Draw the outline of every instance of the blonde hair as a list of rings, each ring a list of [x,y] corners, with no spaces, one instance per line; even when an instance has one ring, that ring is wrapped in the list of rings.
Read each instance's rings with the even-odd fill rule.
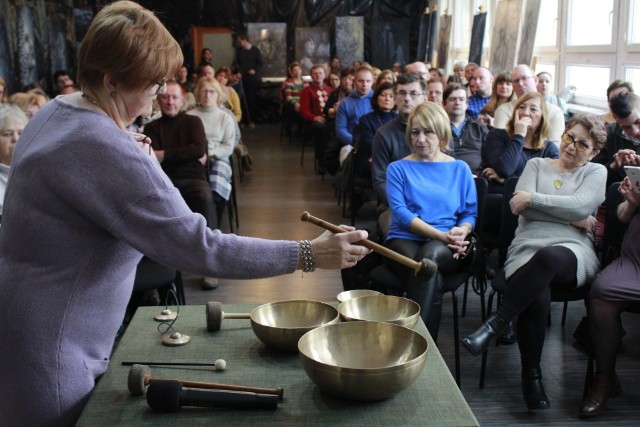
[[[197,103],[200,103],[201,99],[200,96],[200,92],[204,86],[208,84],[211,85],[216,92],[218,96],[218,100],[222,100],[226,99],[226,95],[223,90],[219,83],[215,78],[211,77],[203,77],[198,80],[195,90],[194,88],[194,93]]]
[[[549,119],[547,105],[543,96],[537,92],[528,92],[517,99],[513,113],[507,124],[506,129],[510,137],[513,137],[514,132],[516,112],[523,103],[532,99],[538,99],[539,101],[541,113],[541,121],[537,128],[533,132],[531,144],[533,149],[538,150],[542,150],[545,145],[545,141],[549,134]]]
[[[411,141],[411,130],[415,120],[425,129],[436,134],[440,142],[439,147],[442,152],[447,150],[452,136],[451,131],[450,120],[444,109],[439,105],[435,103],[427,101],[414,108],[410,114],[407,122],[406,135],[407,141]]]
[[[6,82],[3,77],[0,76],[0,87],[1,85],[4,89],[3,95],[0,99],[0,103],[3,103],[7,102],[8,94],[8,88]]]
[[[152,12],[131,1],[118,1],[105,7],[96,15],[83,40],[79,51],[77,81],[83,89],[89,88],[95,91],[101,86],[104,75],[108,73],[112,75],[116,82],[126,89],[137,90],[146,88],[176,74],[182,65],[183,57],[180,47],[173,37]]]

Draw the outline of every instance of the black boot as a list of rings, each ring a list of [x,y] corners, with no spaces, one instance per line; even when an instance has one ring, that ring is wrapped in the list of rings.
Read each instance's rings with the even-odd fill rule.
[[[502,334],[507,327],[509,323],[495,313],[493,313],[482,326],[472,333],[461,340],[469,352],[476,356],[486,351],[491,344],[498,337]]]
[[[546,409],[550,407],[550,403],[548,398],[546,395],[542,382],[542,377],[540,367],[534,368],[522,368],[522,390],[524,399],[529,410],[533,410]]]
[[[515,324],[516,320],[515,318],[512,322],[510,322],[507,328],[501,336],[499,337],[498,342],[501,344],[509,345],[514,344],[517,340]]]

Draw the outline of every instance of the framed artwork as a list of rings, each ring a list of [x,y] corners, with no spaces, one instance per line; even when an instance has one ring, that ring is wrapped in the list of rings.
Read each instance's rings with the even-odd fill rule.
[[[192,27],[190,30],[193,44],[194,56],[194,66],[198,67],[200,60],[200,54],[202,49],[206,47],[212,50],[213,55],[212,64],[216,70],[222,66],[231,67],[235,58],[235,50],[233,42],[232,29],[219,27]]]
[[[281,77],[286,76],[287,62],[286,27],[286,23],[248,23],[247,28],[247,35],[250,42],[260,50],[263,60],[263,66],[262,73],[263,77]]]
[[[377,65],[380,69],[392,68],[394,63],[399,63],[405,66],[408,62],[409,50],[409,35],[411,24],[410,19],[398,19],[393,21],[375,22],[373,24],[371,40],[371,45],[376,47],[372,49],[372,63]]]
[[[330,61],[330,49],[329,34],[327,29],[318,27],[298,27],[295,32],[295,57],[301,64],[303,75],[309,75],[310,69],[314,64]]]
[[[346,16],[344,17],[336,17],[335,28],[335,47],[336,55],[346,67],[356,61],[364,61],[364,18],[361,16]]]

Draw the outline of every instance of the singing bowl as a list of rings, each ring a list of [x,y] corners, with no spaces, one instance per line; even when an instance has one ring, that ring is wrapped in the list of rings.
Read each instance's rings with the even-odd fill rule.
[[[337,299],[340,303],[351,299],[360,297],[365,296],[379,295],[383,295],[382,293],[374,290],[364,289],[356,289],[354,290],[344,291],[338,294]]]
[[[421,373],[427,358],[428,342],[422,335],[410,329],[390,323],[362,321],[341,323],[320,327],[309,332],[300,339],[298,347],[305,372],[320,389],[334,396],[347,399],[365,401],[383,400],[395,395],[410,385]]]
[[[287,351],[297,351],[299,339],[306,333],[320,326],[339,322],[339,314],[336,308],[328,304],[316,301],[306,300],[285,300],[262,305],[253,310],[250,315],[251,325],[256,336],[266,345]]]
[[[415,301],[400,297],[384,295],[377,296],[364,296],[348,300],[339,304],[338,310],[343,321],[354,321],[359,320],[383,322],[391,323],[410,328],[414,328],[420,316],[420,306]]]

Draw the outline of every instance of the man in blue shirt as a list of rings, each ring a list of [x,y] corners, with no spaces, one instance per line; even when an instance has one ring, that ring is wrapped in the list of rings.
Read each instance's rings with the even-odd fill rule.
[[[478,67],[474,72],[473,80],[477,87],[477,92],[469,97],[468,102],[467,114],[476,120],[480,111],[490,99],[492,94],[493,76],[490,70],[485,67]]]
[[[339,105],[336,115],[336,135],[341,145],[343,146],[340,152],[340,162],[341,164],[353,147],[353,132],[355,127],[359,122],[360,117],[372,111],[371,98],[373,94],[372,88],[373,80],[372,70],[368,67],[361,67],[356,71],[355,84],[355,89]]]

